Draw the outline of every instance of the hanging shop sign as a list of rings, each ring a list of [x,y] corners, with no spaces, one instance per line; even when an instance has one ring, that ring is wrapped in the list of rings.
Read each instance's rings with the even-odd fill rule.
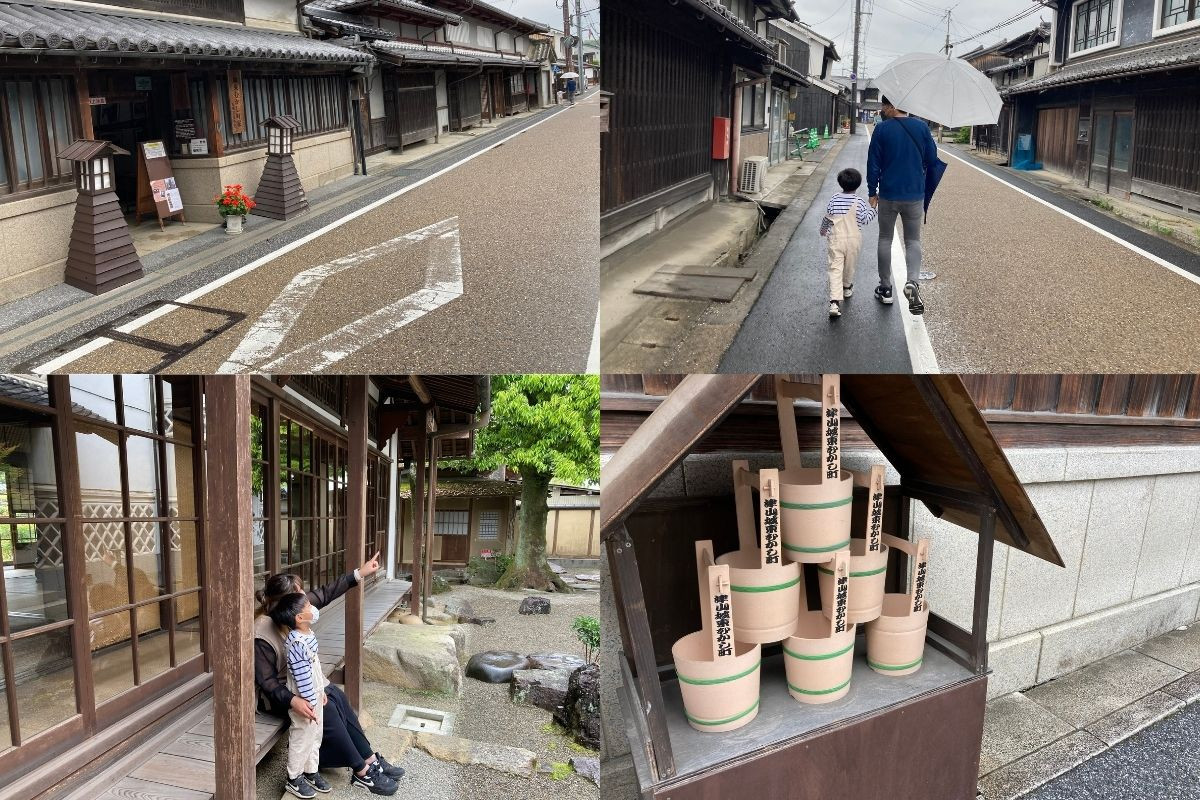
[[[824,421],[823,435],[824,449],[824,471],[823,480],[828,481],[840,481],[840,399],[839,395],[840,383],[837,375],[822,375],[822,417]]]
[[[246,120],[241,70],[232,69],[227,72],[228,93],[230,116],[229,121],[232,134],[244,134],[246,130]]]
[[[135,91],[152,91],[152,80],[150,76],[135,76],[134,81],[135,87]]]

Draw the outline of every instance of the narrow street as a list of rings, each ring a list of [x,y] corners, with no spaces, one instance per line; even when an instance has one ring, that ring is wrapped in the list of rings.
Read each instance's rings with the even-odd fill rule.
[[[1069,771],[1026,796],[1030,800],[1141,800],[1148,797],[1157,800],[1194,800],[1200,796],[1200,755],[1195,748],[1200,732],[1200,706],[1191,705],[1117,744]]]
[[[230,371],[373,373],[384,368],[443,369],[450,359],[460,371],[583,370],[591,350],[598,298],[591,267],[597,246],[598,95],[594,93],[575,106],[554,109],[484,135],[477,141],[401,171],[365,195],[355,196],[195,274],[145,291],[125,286],[116,304],[108,295],[96,298],[97,313],[87,304],[35,319],[4,334],[10,348],[0,355],[6,367],[78,372],[163,371],[190,373]]]
[[[827,320],[824,241],[817,235],[826,198],[836,191],[836,172],[849,165],[865,171],[868,138],[862,131],[846,146],[723,362],[722,371],[823,370],[894,372],[935,368],[944,372],[1177,371],[1193,368],[1200,357],[1200,256],[1163,239],[951,149],[940,151],[949,168],[934,200],[923,235],[926,268],[938,276],[922,286],[927,313],[913,320],[901,296],[890,309],[875,302],[877,222],[866,227],[854,292],[837,321]],[[895,273],[898,247],[892,248]]]

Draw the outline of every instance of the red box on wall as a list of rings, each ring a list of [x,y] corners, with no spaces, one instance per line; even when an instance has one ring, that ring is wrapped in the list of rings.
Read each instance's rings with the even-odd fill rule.
[[[731,131],[731,120],[727,117],[714,117],[713,126],[712,158],[716,160],[726,160],[730,158]]]

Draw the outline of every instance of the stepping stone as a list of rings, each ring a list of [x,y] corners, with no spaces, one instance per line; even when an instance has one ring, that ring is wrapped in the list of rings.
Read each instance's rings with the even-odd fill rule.
[[[574,654],[555,652],[531,654],[528,657],[530,663],[528,668],[533,669],[573,671],[585,665],[584,659]]]
[[[530,662],[527,657],[513,651],[485,651],[472,655],[466,666],[466,676],[488,683],[504,683],[513,679],[514,670],[524,670],[530,668]]]
[[[565,701],[567,695],[570,671],[545,669],[520,669],[514,671],[511,688],[511,697],[514,702],[537,706],[551,713],[557,712]]]
[[[402,688],[428,691],[458,696],[462,691],[463,672],[461,664],[466,632],[457,626],[422,626],[382,623],[375,633],[368,638],[363,647],[363,677]]]
[[[466,765],[479,765],[521,777],[532,778],[536,770],[536,754],[526,749],[476,741],[449,735],[417,733],[415,745],[430,755],[441,760]]]

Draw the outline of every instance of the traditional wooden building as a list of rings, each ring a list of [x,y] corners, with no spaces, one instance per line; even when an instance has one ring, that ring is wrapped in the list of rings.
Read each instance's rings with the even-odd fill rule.
[[[1184,0],[1145,2],[1137,0],[1058,0],[1052,17],[1050,73],[1015,84],[1002,91],[1014,108],[1010,152],[1025,135],[1034,144],[1034,160],[1095,190],[1193,212],[1200,210],[1200,169],[1194,157],[1200,146],[1200,7]]]
[[[961,57],[986,74],[1000,92],[1007,87],[1047,74],[1049,70],[1050,39],[1051,27],[1048,22],[1039,22],[1038,26],[1010,40],[1006,40],[987,48],[980,47]],[[999,119],[996,124],[973,126],[971,140],[979,150],[1007,152],[1011,128],[1012,104],[1006,101],[1002,107]]]
[[[0,376],[0,529],[4,531],[0,615],[0,787],[7,798],[179,797],[248,800],[254,796],[254,764],[271,748],[283,724],[254,714],[251,616],[254,591],[271,572],[294,571],[310,586],[330,581],[380,551],[385,568],[321,615],[323,663],[358,705],[362,639],[400,600],[411,584],[398,580],[397,469],[414,464],[420,509],[434,506],[436,474],[427,454],[469,455],[473,431],[487,421],[489,382],[481,376],[219,377],[78,375],[50,377]],[[417,511],[417,564],[425,565],[427,518]],[[410,589],[420,597],[429,583],[418,568]]]
[[[311,189],[353,173],[354,147],[348,116],[348,98],[354,70],[374,61],[370,53],[302,36],[294,3],[284,0],[245,3],[241,0],[107,0],[98,4],[43,5],[35,2],[0,2],[0,113],[5,133],[0,139],[0,235],[6,243],[6,258],[0,261],[0,302],[21,297],[62,282],[75,195],[70,165],[55,156],[75,139],[108,140],[133,156],[114,160],[113,187],[124,211],[129,214],[152,191],[139,166],[147,143],[162,143],[148,154],[168,171],[175,196],[188,221],[219,222],[213,199],[225,184],[242,184],[252,195],[264,165],[267,133],[259,123],[275,114],[292,114],[302,123],[296,137],[296,163],[302,180]]]
[[[776,91],[785,93],[806,82],[791,66],[778,62],[779,46],[768,38],[768,20],[780,18],[796,19],[790,0],[695,0],[636,2],[632,0],[608,0],[601,4],[601,23],[609,55],[604,62],[602,89],[610,94],[608,131],[601,134],[601,252],[603,257],[660,228],[697,206],[736,192],[744,158],[770,155],[772,113],[783,105]]]
[[[531,35],[547,33],[549,27],[475,0],[385,0],[315,0],[304,8],[310,23],[338,41],[354,40],[378,56],[379,66],[367,79],[367,89],[359,105],[368,153],[403,148],[419,141],[436,140],[443,131],[459,130],[538,107],[541,60],[533,58]]]
[[[792,116],[791,127],[796,130],[815,127],[823,131],[827,125],[830,131],[838,130],[841,119],[848,118],[848,92],[831,80],[833,62],[840,61],[834,42],[802,24],[785,19],[770,21],[770,35],[782,43],[790,58],[795,60],[794,66],[804,74],[806,82],[789,95],[788,108]]]

